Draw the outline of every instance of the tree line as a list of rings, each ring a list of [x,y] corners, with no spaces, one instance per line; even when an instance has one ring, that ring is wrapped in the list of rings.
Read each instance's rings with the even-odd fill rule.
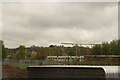
[[[49,47],[45,47],[33,46],[29,47],[31,48],[27,48],[23,45],[20,45],[15,52],[13,56],[13,53],[10,53],[10,49],[5,47],[5,46],[2,42],[2,56],[3,60],[5,58],[15,59],[22,60],[26,59],[35,60],[35,59],[38,60],[42,60],[46,58],[48,56],[78,56],[93,55],[119,55],[120,49],[120,45],[119,47],[120,41],[120,39],[116,40],[112,40],[111,42],[104,42],[100,44],[97,44],[91,47],[87,47],[81,46],[76,45],[72,47],[65,47],[62,45],[63,46],[51,45]]]
[[[103,42],[102,44],[98,44],[94,46],[93,46],[91,50],[93,50],[90,52],[94,55],[119,55],[120,51],[120,39],[116,40],[112,40],[111,42]]]

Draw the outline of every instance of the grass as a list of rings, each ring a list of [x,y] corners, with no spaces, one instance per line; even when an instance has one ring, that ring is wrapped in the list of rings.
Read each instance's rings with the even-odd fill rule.
[[[102,65],[109,66],[112,65],[110,66],[119,65],[119,62],[117,62],[110,60],[103,61],[101,60],[84,60],[84,61],[77,63],[80,65]]]
[[[40,64],[33,64],[23,63],[13,62],[9,64],[6,65],[10,65],[12,67],[16,67],[20,69],[27,70],[25,69],[29,66],[36,66]]]
[[[67,61],[60,61],[62,62],[58,61],[54,61],[52,60],[48,62],[50,66],[51,65],[57,65],[55,64],[60,65],[58,64],[65,65],[96,65],[101,66],[99,65],[104,66],[114,66],[119,65],[119,62],[117,61],[112,61],[111,59],[105,60],[101,60],[96,59],[92,60],[86,60],[78,61],[80,60]]]

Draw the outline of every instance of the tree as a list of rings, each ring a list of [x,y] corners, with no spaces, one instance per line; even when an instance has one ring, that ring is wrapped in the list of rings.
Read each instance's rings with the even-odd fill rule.
[[[92,55],[98,55],[102,54],[101,51],[101,46],[102,45],[98,44],[92,47]]]
[[[2,59],[2,43],[3,43],[1,39],[0,41],[0,59]]]
[[[24,60],[25,58],[25,46],[24,45],[20,45],[19,48],[19,49],[16,54],[16,58],[20,60]]]
[[[101,53],[104,55],[109,55],[110,53],[110,46],[108,42],[103,42],[102,45],[102,49]]]
[[[31,59],[35,60],[37,56],[37,52],[33,51],[32,51],[31,55]]]
[[[48,47],[55,47],[55,45],[51,45]]]
[[[118,52],[118,55],[120,55],[120,39],[118,39],[118,45],[117,43],[118,47],[118,51],[117,49]]]
[[[110,53],[114,55],[117,55],[118,53],[118,40],[112,40],[114,41],[110,42]]]
[[[40,47],[40,49],[39,47],[40,51],[37,55],[37,59],[42,60],[43,60],[47,57],[49,53],[49,49],[46,47]]]
[[[38,60],[43,60],[48,56],[44,53],[38,53],[37,56],[36,56]]]
[[[21,54],[19,53],[19,49],[16,53],[16,59],[20,60],[21,58]]]
[[[4,48],[6,47],[4,45],[2,41],[2,59],[7,58],[8,54],[8,48]]]

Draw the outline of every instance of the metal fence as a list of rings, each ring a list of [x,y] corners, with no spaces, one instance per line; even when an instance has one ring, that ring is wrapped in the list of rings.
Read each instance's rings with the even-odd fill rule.
[[[35,65],[33,64],[38,65],[119,65],[119,62],[118,61],[114,62],[110,60],[106,61],[100,60],[101,61],[91,60],[78,60],[66,61],[52,60],[47,59],[43,60],[21,60],[9,59],[5,59],[3,63],[6,64],[11,65],[13,63],[28,64],[32,65],[31,64]]]
[[[21,60],[9,59],[4,59],[4,62],[2,63],[7,64],[15,63],[16,62],[22,64],[20,63],[31,64],[42,64],[42,60]]]

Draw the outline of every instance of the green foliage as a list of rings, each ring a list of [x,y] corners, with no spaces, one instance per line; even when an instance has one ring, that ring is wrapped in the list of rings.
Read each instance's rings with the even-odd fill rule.
[[[40,52],[38,53],[36,58],[40,60],[44,60],[47,56],[49,53],[49,52],[48,48],[43,47],[39,48]]]
[[[104,42],[103,44],[102,42],[102,49],[101,54],[105,55],[109,55],[110,53],[110,46],[108,42]]]
[[[0,40],[0,59],[2,59],[2,40]]]
[[[33,51],[32,51],[31,55],[31,59],[35,60],[37,57],[37,52]]]
[[[49,49],[50,53],[50,55],[55,56],[61,56],[62,55],[61,50],[62,50],[59,46],[55,46],[53,47],[52,47]]]
[[[110,53],[116,55],[118,54],[118,41],[116,40],[112,40],[114,41],[110,42]]]
[[[19,49],[16,53],[16,59],[20,60],[24,60],[25,58],[25,46],[24,45],[20,45],[19,48]]]
[[[116,40],[112,40],[109,44],[108,42],[103,42],[103,43],[98,45],[98,44],[92,47],[92,54],[95,55],[101,55],[99,54],[104,55],[118,55],[120,51],[120,45],[119,47],[120,41],[120,39]]]
[[[42,47],[36,46],[34,45],[29,48],[28,48],[28,52],[26,52],[27,50],[26,50],[24,45],[20,45],[18,50],[16,48],[13,52],[13,53],[8,57],[12,59],[15,58],[19,60],[29,59],[33,59],[42,60],[46,59],[47,56],[68,56],[66,55],[71,56],[76,56],[77,53],[77,56],[86,55],[116,55],[120,54],[120,39],[117,40],[113,40],[110,42],[104,42],[100,44],[94,45],[92,48],[80,46],[76,45],[72,47],[67,47],[61,46],[51,45],[48,47]],[[1,46],[2,50],[2,56],[3,60],[5,58],[7,58],[8,54],[8,50],[9,52],[8,48],[4,48],[6,47],[2,44]],[[12,55],[14,54],[14,52],[16,52],[16,55]],[[36,52],[31,52],[34,51]],[[16,51],[17,50],[17,53]]]
[[[118,50],[118,55],[120,55],[120,39],[118,39],[118,49],[117,52]]]
[[[91,49],[88,47],[76,46],[72,46],[74,47],[65,47],[64,50],[68,55],[72,56],[76,56],[77,54],[77,56],[86,55],[90,55],[91,53]]]
[[[92,47],[92,55],[100,55],[101,53],[101,49],[102,51],[101,46],[102,45],[98,44]]]
[[[84,47],[80,46],[77,48],[77,52],[78,56],[85,55],[90,55],[91,53],[91,49],[88,47]]]
[[[7,58],[8,54],[8,48],[5,48],[4,44],[2,44],[2,59]]]
[[[39,55],[38,53],[36,58],[39,60],[43,60],[48,56],[43,53],[39,53]]]

